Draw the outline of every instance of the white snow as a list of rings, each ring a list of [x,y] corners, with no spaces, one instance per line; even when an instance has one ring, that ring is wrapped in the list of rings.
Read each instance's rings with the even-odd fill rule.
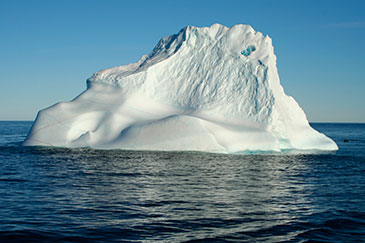
[[[228,153],[251,151],[280,151],[289,149],[310,150],[337,150],[337,146],[331,139],[311,128],[303,111],[292,97],[285,95],[278,76],[276,61],[271,38],[255,31],[250,25],[236,25],[230,28],[217,24],[210,27],[199,28],[191,26],[186,27],[177,34],[163,38],[149,55],[143,56],[137,63],[101,70],[88,79],[86,90],[71,102],[62,102],[40,111],[24,144],[31,146],[37,145],[71,147],[86,147],[110,149],[163,150],[189,150]]]

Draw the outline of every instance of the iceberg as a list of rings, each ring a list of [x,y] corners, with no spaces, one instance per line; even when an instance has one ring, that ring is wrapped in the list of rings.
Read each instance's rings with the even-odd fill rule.
[[[161,39],[151,53],[142,57],[138,62],[99,71],[87,80],[87,89],[71,101],[58,103],[39,112],[24,143],[25,146],[89,147],[100,149],[150,150],[182,150],[224,153],[238,153],[250,151],[319,150],[338,150],[337,146],[331,139],[311,128],[304,112],[293,98],[285,94],[280,82],[271,38],[255,31],[250,25],[235,25],[229,28],[219,24],[208,27],[187,26],[178,33]]]

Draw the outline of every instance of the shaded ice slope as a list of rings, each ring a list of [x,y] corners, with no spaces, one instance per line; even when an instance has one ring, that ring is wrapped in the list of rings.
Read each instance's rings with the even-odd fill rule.
[[[310,127],[303,111],[292,97],[286,96],[280,84],[271,38],[255,31],[250,25],[236,25],[230,28],[216,24],[209,27],[200,28],[189,26],[184,28],[177,34],[163,38],[149,55],[145,55],[136,63],[103,70],[96,73],[87,81],[87,90],[70,102],[62,102],[40,111],[24,144],[72,147],[88,146],[95,148],[112,148],[154,150],[193,150],[229,153],[251,150],[278,151],[285,149],[305,149],[336,150],[337,146],[333,141]]]

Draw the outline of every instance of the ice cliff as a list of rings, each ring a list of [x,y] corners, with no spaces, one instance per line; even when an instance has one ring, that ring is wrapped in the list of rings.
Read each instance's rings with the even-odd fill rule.
[[[142,57],[137,63],[101,70],[87,80],[87,89],[73,100],[69,102],[62,102],[40,111],[24,144],[31,146],[42,145],[46,146],[110,148],[141,150],[189,150],[228,153],[251,151],[280,151],[288,149],[313,150],[337,150],[337,146],[331,139],[311,128],[303,111],[292,97],[285,95],[279,79],[274,52],[271,39],[247,25],[236,25],[230,28],[217,24],[208,27],[200,28],[191,26],[185,27],[177,34],[162,38],[150,54]]]

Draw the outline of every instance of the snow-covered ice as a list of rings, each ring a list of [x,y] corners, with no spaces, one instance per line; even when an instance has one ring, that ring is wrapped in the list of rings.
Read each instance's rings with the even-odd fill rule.
[[[101,70],[87,80],[87,89],[73,100],[69,102],[61,102],[39,112],[24,145],[37,146],[87,147],[109,149],[158,150],[188,150],[227,153],[233,153],[249,151],[280,151],[289,149],[310,150],[337,150],[337,146],[331,139],[311,128],[303,111],[293,98],[285,94],[280,82],[276,65],[276,58],[270,37],[265,36],[248,25],[235,25],[230,28],[217,24],[207,27],[200,28],[191,26],[185,27],[177,34],[162,38],[150,54],[142,57],[137,63]]]

